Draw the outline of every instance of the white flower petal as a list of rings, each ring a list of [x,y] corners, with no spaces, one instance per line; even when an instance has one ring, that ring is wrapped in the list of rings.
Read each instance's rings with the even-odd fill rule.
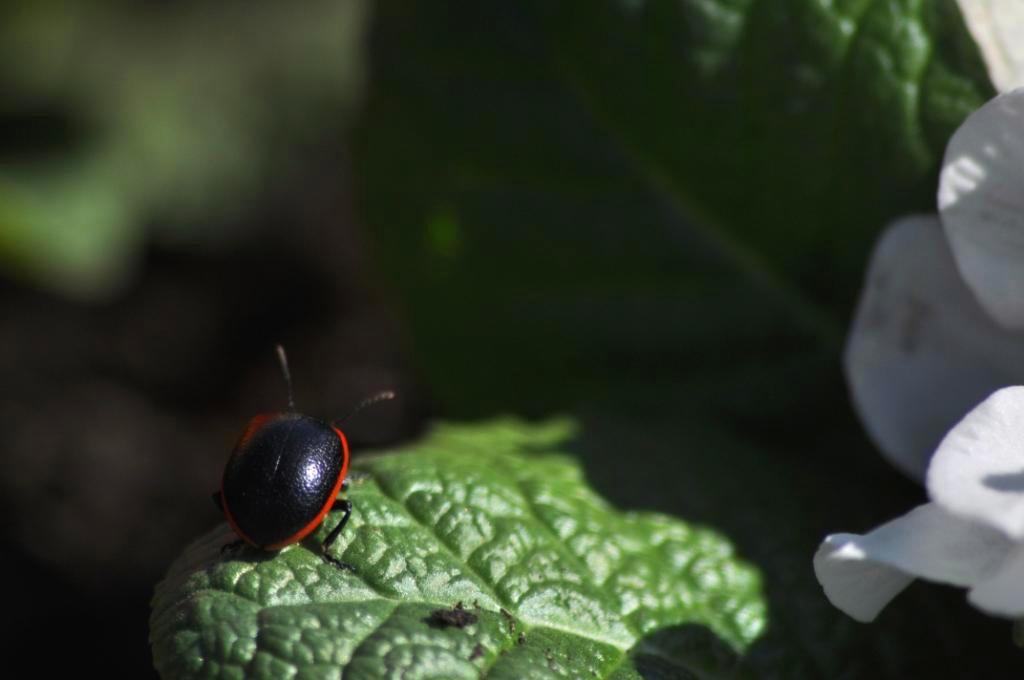
[[[929,458],[950,428],[967,412],[995,390],[1009,384],[1024,383],[1024,334],[1004,330],[987,316],[961,280],[936,217],[921,217],[901,219],[889,228],[876,246],[844,355],[844,367],[855,405],[870,435],[889,460],[914,478],[923,479]]]
[[[976,585],[970,592],[968,598],[972,604],[989,613],[1002,616],[1017,618],[1024,615],[1024,546],[1018,545],[1012,553],[1008,555],[1001,567],[992,577]]]
[[[972,585],[987,578],[995,572],[1013,546],[1007,538],[995,530],[951,515],[931,502],[881,526],[865,535],[841,534],[828,536],[814,557],[815,573],[829,600],[838,608],[857,620],[866,622],[874,619],[882,608],[911,582],[915,576],[956,585]]]
[[[836,534],[827,537],[815,555],[814,560],[815,573],[829,600],[833,605],[857,621],[864,622],[873,621],[881,610],[897,595],[913,581],[913,577],[903,572],[868,559],[855,541],[862,537],[852,534]]]
[[[936,452],[927,475],[927,485],[931,499],[947,510],[961,516],[974,519],[1000,529],[1016,541],[1024,540],[1024,387],[1014,386],[997,391],[963,418],[943,440]]]
[[[958,0],[964,19],[981,52],[991,79],[998,90],[1005,91],[1024,85],[1024,4],[1019,0]]]
[[[957,265],[969,287],[986,310],[1000,323],[1009,328],[1024,328],[1024,180],[1024,88],[995,97],[969,116],[952,137],[947,147],[940,179],[938,197],[939,210]]]

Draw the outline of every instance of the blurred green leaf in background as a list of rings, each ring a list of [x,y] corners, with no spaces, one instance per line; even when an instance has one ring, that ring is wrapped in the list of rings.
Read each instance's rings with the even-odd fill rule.
[[[78,299],[105,297],[124,288],[148,241],[205,246],[244,238],[253,210],[282,184],[295,160],[315,152],[326,131],[341,128],[354,113],[363,85],[362,36],[369,10],[364,0],[318,1],[297,7],[275,3],[131,3],[13,2],[0,10],[0,265],[27,280]]]
[[[437,11],[421,3],[392,2],[378,8],[369,101],[355,138],[363,211],[413,326],[419,357],[446,408],[469,415],[512,404],[537,412],[623,386],[677,390],[681,377],[741,375],[746,383],[801,356],[837,350],[873,238],[892,216],[932,208],[937,168],[946,140],[964,116],[990,96],[991,86],[953,2],[751,2],[485,3]]]

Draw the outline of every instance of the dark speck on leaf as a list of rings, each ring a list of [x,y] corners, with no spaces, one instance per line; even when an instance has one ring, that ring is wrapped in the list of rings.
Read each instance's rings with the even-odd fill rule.
[[[444,628],[453,627],[462,628],[477,623],[478,617],[474,614],[465,610],[462,602],[458,602],[455,606],[450,609],[441,609],[435,610],[423,621],[429,626],[433,628]]]
[[[519,645],[524,645],[527,641],[525,633],[520,633],[516,643]]]
[[[483,657],[486,651],[484,647],[481,643],[477,643],[473,649],[469,658],[469,661],[473,661],[479,658]]]
[[[509,611],[502,607],[500,610],[501,615],[506,619],[508,627],[509,634],[515,633],[516,627],[516,622],[514,617]]]

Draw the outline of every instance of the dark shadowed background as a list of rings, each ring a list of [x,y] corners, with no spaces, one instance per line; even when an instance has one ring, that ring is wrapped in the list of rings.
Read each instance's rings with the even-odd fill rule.
[[[872,626],[856,625],[828,606],[811,573],[811,555],[826,532],[863,530],[920,502],[924,492],[883,463],[856,423],[840,372],[839,355],[871,243],[890,217],[931,207],[936,168],[948,134],[991,90],[951,3],[939,2],[920,13],[937,55],[921,76],[941,104],[923,102],[909,149],[902,101],[875,94],[876,64],[852,45],[822,39],[788,9],[749,9],[745,34],[701,8],[731,3],[383,3],[351,0],[300,4],[183,2],[15,3],[0,9],[0,440],[5,644],[56,651],[35,661],[41,675],[93,667],[106,674],[151,675],[147,622],[151,590],[177,552],[220,518],[209,498],[233,443],[250,415],[284,406],[286,396],[271,348],[286,344],[300,410],[330,418],[380,388],[394,388],[401,397],[351,423],[355,452],[414,438],[431,418],[474,419],[511,412],[531,419],[569,412],[584,424],[575,448],[596,487],[621,508],[653,508],[718,528],[763,572],[770,605],[768,636],[752,650],[789,677],[987,677],[1021,661],[1009,644],[1008,625],[978,615],[955,590],[916,585]],[[867,12],[865,34],[884,35],[887,18]],[[782,64],[811,64],[811,74],[796,80]]]
[[[374,390],[393,386],[402,396],[395,404],[366,413],[350,426],[353,445],[359,448],[409,437],[420,426],[427,403],[407,358],[408,335],[386,301],[353,211],[348,136],[364,88],[366,2],[305,2],[301,11],[270,3],[114,3],[5,5],[0,23],[0,321],[0,403],[4,558],[0,567],[7,592],[5,647],[59,651],[38,662],[40,673],[93,667],[112,676],[152,674],[147,638],[148,603],[154,583],[185,544],[220,519],[208,496],[217,486],[225,458],[249,416],[286,405],[285,389],[272,352],[277,341],[290,351],[298,404],[321,417],[337,416]]]

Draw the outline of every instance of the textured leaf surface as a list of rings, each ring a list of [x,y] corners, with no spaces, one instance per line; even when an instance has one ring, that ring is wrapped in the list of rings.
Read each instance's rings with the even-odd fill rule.
[[[189,548],[156,591],[151,626],[155,662],[163,677],[340,677],[342,667],[346,678],[425,677],[450,678],[548,678],[731,677],[741,653],[763,631],[765,614],[757,573],[735,557],[729,544],[718,535],[660,515],[618,512],[587,488],[573,462],[559,453],[572,429],[565,421],[535,427],[506,421],[477,426],[441,426],[414,448],[359,460],[350,495],[356,508],[351,522],[335,547],[336,554],[357,568],[354,575],[324,563],[315,550],[340,515],[334,512],[313,537],[272,557],[251,551],[221,557],[220,547],[234,538],[224,525]],[[431,625],[431,613],[460,603],[478,619],[464,628]]]

